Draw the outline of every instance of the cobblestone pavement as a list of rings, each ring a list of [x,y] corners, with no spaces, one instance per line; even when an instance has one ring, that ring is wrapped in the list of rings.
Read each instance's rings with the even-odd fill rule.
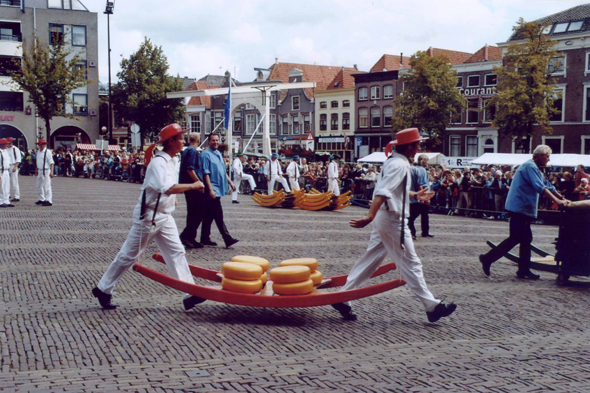
[[[433,239],[418,238],[415,246],[422,259],[428,286],[436,296],[445,296],[459,305],[454,316],[430,325],[419,303],[405,287],[355,302],[359,321],[345,322],[330,306],[301,309],[261,309],[206,302],[189,312],[182,311],[180,294],[130,270],[121,280],[114,298],[121,305],[116,311],[103,311],[89,294],[121,246],[131,225],[131,211],[139,196],[139,185],[83,179],[57,178],[53,181],[54,207],[35,206],[34,177],[21,177],[22,200],[15,209],[0,209],[0,347],[0,391],[204,391],[286,392],[331,391],[372,392],[388,391],[419,392],[448,391],[554,391],[573,392],[590,390],[590,280],[582,278],[569,287],[557,287],[552,274],[542,273],[538,282],[521,282],[515,278],[516,265],[504,259],[494,265],[489,280],[482,273],[476,256],[486,250],[485,240],[501,241],[508,233],[507,223],[458,217],[431,216]],[[357,230],[348,227],[349,220],[367,212],[355,206],[335,213],[263,209],[242,195],[239,205],[231,204],[229,196],[223,202],[230,233],[241,240],[233,249],[210,248],[188,251],[189,263],[215,269],[236,254],[260,255],[276,263],[282,259],[310,256],[320,259],[320,269],[328,276],[345,274],[367,246],[369,229]],[[550,251],[558,231],[555,227],[534,226],[535,244]],[[183,196],[175,215],[179,227],[183,229],[186,210]],[[165,266],[147,259],[143,263],[164,272]],[[214,227],[214,240],[221,241]],[[157,250],[153,244],[147,255]],[[385,278],[397,277],[394,271]]]

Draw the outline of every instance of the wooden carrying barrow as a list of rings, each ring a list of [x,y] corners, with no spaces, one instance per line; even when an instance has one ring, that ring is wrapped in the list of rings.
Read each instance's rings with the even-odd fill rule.
[[[346,283],[347,275],[337,276],[323,280],[314,290],[311,294],[305,295],[282,296],[274,294],[272,290],[272,281],[269,280],[260,292],[256,294],[245,294],[232,292],[222,289],[220,285],[216,286],[203,286],[184,282],[139,264],[134,264],[133,269],[145,276],[164,285],[192,295],[206,299],[223,303],[256,307],[287,308],[322,306],[355,300],[385,292],[406,284],[405,280],[401,278],[370,286],[353,290],[328,292],[319,290],[340,287]],[[219,283],[221,283],[223,276],[220,272],[188,264],[192,274],[196,277]],[[393,262],[380,267],[371,277],[376,277],[397,268]],[[159,254],[154,254],[153,258],[158,261],[164,263],[163,257]]]

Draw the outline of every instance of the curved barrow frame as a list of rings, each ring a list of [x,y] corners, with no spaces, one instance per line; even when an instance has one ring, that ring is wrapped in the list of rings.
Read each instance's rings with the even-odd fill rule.
[[[379,284],[352,290],[333,292],[323,292],[315,291],[310,295],[287,296],[279,296],[259,294],[244,294],[226,291],[219,288],[187,283],[141,265],[135,264],[133,269],[143,275],[164,285],[195,296],[214,301],[237,305],[257,307],[284,308],[295,308],[321,306],[350,301],[374,295],[391,290],[406,284],[405,279],[397,279]],[[197,277],[220,283],[221,279],[219,272],[188,264],[192,274]],[[347,275],[343,275],[324,280],[317,288],[331,288],[343,286],[346,282]],[[390,263],[380,267],[371,277],[375,277],[396,269],[396,264]],[[165,262],[160,254],[154,254],[153,258],[160,262]]]
[[[559,266],[557,263],[553,264],[548,264],[531,261],[530,266],[531,269],[559,274]],[[531,251],[532,251],[543,257],[554,256],[546,252],[531,244]],[[508,252],[503,256],[511,261],[518,264],[520,259],[519,257],[512,253]],[[497,247],[497,245],[490,241],[486,241],[487,245],[493,249]]]

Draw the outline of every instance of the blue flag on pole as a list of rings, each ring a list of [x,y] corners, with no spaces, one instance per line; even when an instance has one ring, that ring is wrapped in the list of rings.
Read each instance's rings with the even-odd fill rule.
[[[226,102],[224,112],[225,121],[224,122],[224,127],[227,131],[228,128],[231,114],[231,78],[230,76],[229,84],[229,88]]]

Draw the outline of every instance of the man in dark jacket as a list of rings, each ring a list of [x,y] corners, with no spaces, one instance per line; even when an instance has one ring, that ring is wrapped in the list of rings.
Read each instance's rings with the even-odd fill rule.
[[[180,239],[183,245],[187,248],[201,248],[204,246],[196,240],[197,231],[203,219],[204,211],[204,196],[203,189],[199,190],[190,190],[185,192],[185,196],[187,207],[186,227],[180,235]],[[198,133],[190,133],[189,140],[190,145],[184,149],[182,153],[179,174],[179,184],[191,184],[195,182],[203,182],[198,176],[199,162],[199,153],[197,149],[200,143],[200,137]]]

